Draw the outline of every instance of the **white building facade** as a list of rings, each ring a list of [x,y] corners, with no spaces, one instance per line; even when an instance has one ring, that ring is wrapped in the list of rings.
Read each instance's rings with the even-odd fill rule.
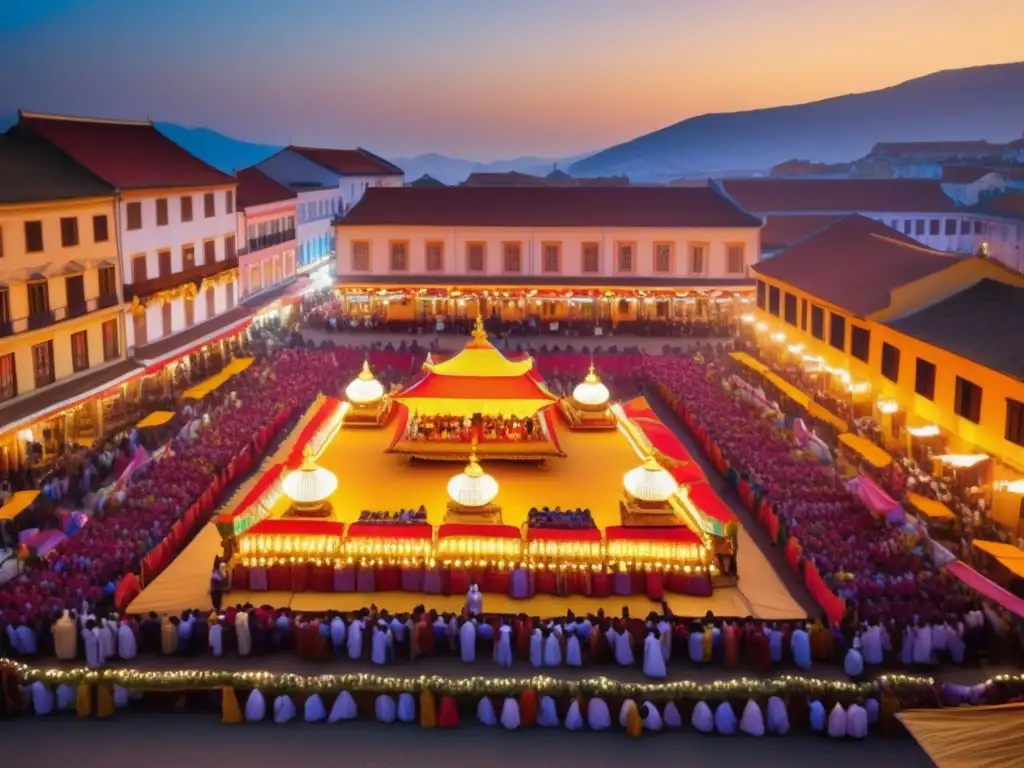
[[[336,251],[332,221],[347,212],[361,197],[367,188],[383,186],[403,186],[404,174],[399,168],[363,149],[341,150],[300,147],[288,147],[253,167],[296,193],[297,249],[297,269],[307,272],[334,261]]]
[[[246,300],[291,280],[296,276],[296,230],[297,194],[254,169],[239,171],[239,200],[237,241],[241,244],[239,251],[239,281],[241,297]]]

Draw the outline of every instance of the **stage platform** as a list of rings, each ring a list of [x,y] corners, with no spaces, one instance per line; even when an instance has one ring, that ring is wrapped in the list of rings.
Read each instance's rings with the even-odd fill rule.
[[[667,595],[668,605],[675,615],[698,617],[710,610],[720,617],[744,617],[750,615],[764,620],[801,618],[804,613],[744,529],[740,528],[739,586],[715,589],[710,597]],[[213,524],[206,526],[177,559],[129,605],[128,614],[164,613],[179,614],[186,609],[213,610],[209,593],[210,569],[214,557],[221,552],[220,536]],[[371,604],[393,611],[409,610],[420,603],[439,612],[461,610],[465,597],[398,592],[303,593],[259,591],[236,591],[225,595],[224,604],[250,603],[307,612],[358,610]],[[483,602],[487,612],[521,613],[551,618],[564,616],[569,609],[577,613],[595,612],[599,608],[617,616],[625,605],[633,615],[644,615],[661,607],[642,596],[600,598],[539,596],[524,600],[514,600],[506,596],[486,594]]]

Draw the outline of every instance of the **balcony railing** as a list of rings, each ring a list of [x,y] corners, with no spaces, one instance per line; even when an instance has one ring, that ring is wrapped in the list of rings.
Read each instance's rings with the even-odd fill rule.
[[[0,321],[0,337],[5,337],[31,330],[43,328],[74,318],[114,306],[120,303],[116,295],[103,295],[83,302],[73,302],[64,307],[51,309],[26,316],[6,321]]]
[[[238,251],[239,256],[245,255],[288,242],[295,240],[295,230],[294,229],[255,238],[250,238],[246,246]]]
[[[238,260],[237,256],[207,263],[164,276],[130,284],[124,285],[125,301],[131,301],[133,297],[144,298],[160,292],[192,282],[198,287],[203,280],[238,266]]]

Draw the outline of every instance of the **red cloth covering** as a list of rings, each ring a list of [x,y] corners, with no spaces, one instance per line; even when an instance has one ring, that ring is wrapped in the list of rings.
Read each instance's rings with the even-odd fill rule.
[[[649,599],[660,603],[664,597],[665,587],[663,574],[654,572],[646,572],[645,577],[646,587],[645,591]]]
[[[239,563],[232,568],[231,586],[233,590],[249,590],[249,567]]]
[[[804,573],[805,583],[813,598],[825,611],[830,621],[837,624],[841,623],[845,610],[845,605],[843,599],[834,594],[823,581],[815,565],[807,560],[804,567]]]
[[[492,594],[499,594],[508,595],[510,591],[510,572],[493,569],[489,569],[484,575],[483,584],[481,588],[483,591]]]
[[[728,506],[707,482],[690,484],[689,491],[690,498],[698,508],[707,516],[718,521],[724,526],[736,523],[736,517]]]
[[[611,597],[613,586],[613,579],[610,574],[602,572],[592,573],[591,580],[592,597]]]
[[[492,524],[452,523],[445,523],[438,528],[438,539],[453,537],[515,539],[521,537],[521,532],[519,528],[508,525]]]
[[[268,535],[315,536],[334,536],[340,538],[344,536],[345,527],[343,523],[331,520],[324,520],[289,518],[276,518],[261,521],[248,530],[245,535],[263,534]]]
[[[318,565],[314,565],[311,570],[308,587],[309,591],[322,592],[333,592],[333,580],[334,570],[332,566]]]
[[[328,397],[323,400],[319,408],[307,421],[295,441],[286,463],[289,468],[299,467],[303,461],[303,454],[305,449],[324,425],[335,416],[342,406],[341,401]]]
[[[401,591],[401,568],[397,567],[384,567],[376,569],[375,580],[376,591],[386,592]]]
[[[398,398],[425,398],[491,400],[548,400],[553,402],[557,399],[543,388],[533,377],[526,375],[511,377],[493,377],[455,376],[441,375],[428,371],[420,380],[399,393]]]
[[[530,541],[536,540],[541,541],[600,541],[602,537],[599,529],[561,529],[527,528],[527,540]]]
[[[985,577],[961,561],[957,561],[947,566],[946,570],[966,585],[986,598],[995,602],[1019,617],[1024,617],[1024,599],[1009,592]]]
[[[348,538],[389,539],[405,539],[428,540],[432,538],[433,530],[431,525],[424,523],[394,524],[370,523],[358,523],[348,525]]]
[[[290,565],[278,564],[268,568],[268,591],[290,591],[292,586],[291,575],[291,569]]]
[[[557,576],[554,571],[544,570],[537,570],[534,575],[535,594],[547,594],[554,595],[558,594]]]
[[[605,529],[605,535],[607,542],[624,540],[635,541],[649,541],[679,543],[688,543],[699,544],[701,539],[686,526],[646,527],[611,526]]]
[[[303,592],[308,590],[310,585],[311,566],[308,564],[299,564],[291,566],[291,590],[295,592]]]
[[[464,569],[453,569],[450,570],[449,585],[449,594],[458,595],[463,595],[468,592],[470,584],[469,572]]]

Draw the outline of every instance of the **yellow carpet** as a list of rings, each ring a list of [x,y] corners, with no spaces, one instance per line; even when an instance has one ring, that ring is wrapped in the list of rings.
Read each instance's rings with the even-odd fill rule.
[[[588,507],[601,529],[620,523],[618,504],[624,473],[640,463],[640,459],[619,432],[572,432],[562,427],[558,435],[567,458],[551,458],[543,465],[495,461],[484,463],[485,470],[499,480],[499,498],[504,523],[519,526],[525,523],[530,506]],[[336,474],[340,483],[332,500],[336,516],[345,524],[356,521],[361,510],[395,510],[426,505],[430,524],[442,524],[447,500],[446,483],[463,465],[445,462],[411,462],[403,457],[383,453],[391,433],[389,429],[342,429],[320,457],[319,463]],[[717,589],[710,598],[671,596],[668,603],[676,615],[701,616],[709,609],[722,616],[753,616],[764,619],[794,618],[804,613],[741,525],[738,536],[740,588]],[[211,523],[129,607],[129,613],[178,613],[186,609],[210,609],[209,578],[214,557],[221,553],[220,535]],[[407,610],[419,603],[438,610],[461,609],[462,598],[400,593],[233,593],[225,598],[225,603],[249,602],[306,611],[359,609],[372,603],[394,610]],[[518,602],[502,596],[486,595],[485,604],[487,611],[562,616],[569,609],[582,613],[602,608],[617,615],[623,605],[644,615],[655,606],[645,598],[612,597],[603,599],[540,597]],[[394,607],[382,603],[385,598],[394,602]]]

